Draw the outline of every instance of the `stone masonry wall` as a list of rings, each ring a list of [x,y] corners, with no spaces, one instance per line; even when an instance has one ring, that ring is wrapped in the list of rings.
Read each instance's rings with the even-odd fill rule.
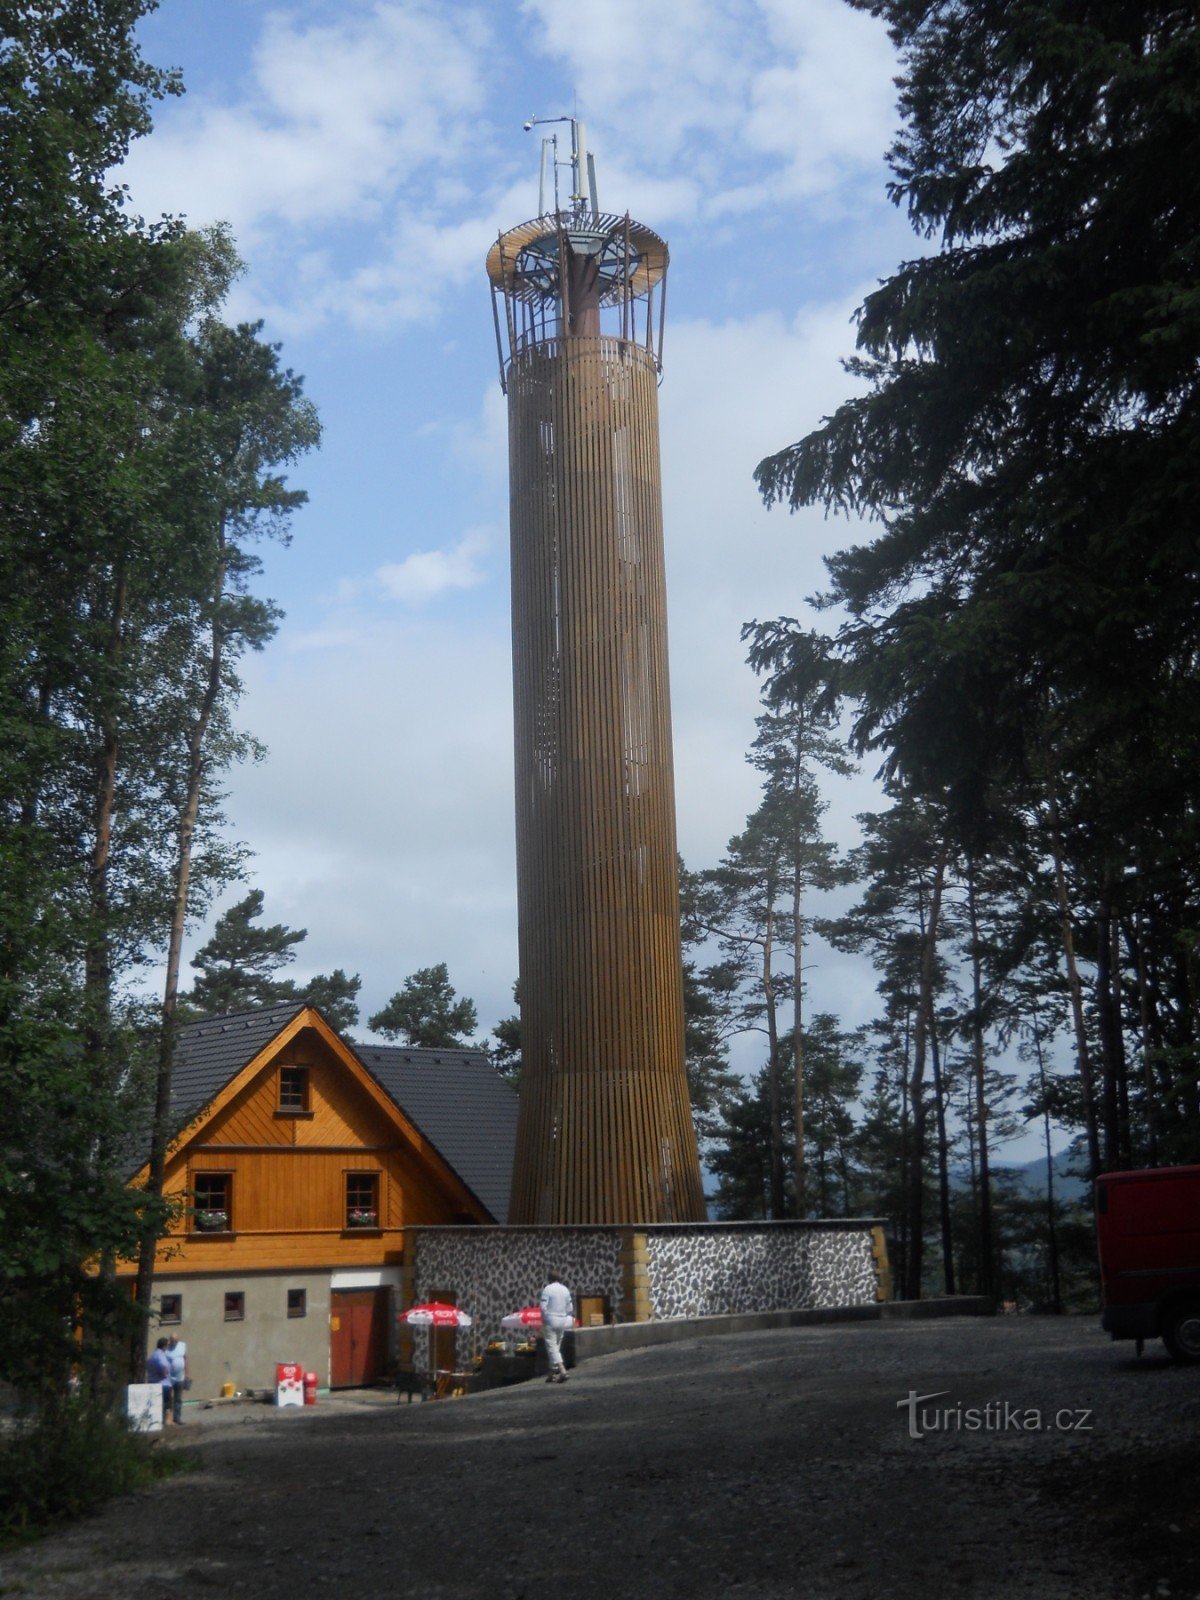
[[[412,1261],[411,1289],[405,1304],[422,1303],[440,1291],[453,1290],[458,1305],[473,1315],[473,1329],[460,1335],[459,1357],[472,1348],[482,1351],[488,1339],[498,1336],[502,1316],[536,1303],[549,1274],[560,1273],[576,1295],[604,1295],[615,1310],[622,1300],[621,1231],[614,1228],[480,1228],[414,1229],[410,1250]],[[426,1364],[427,1340],[416,1339],[412,1356],[418,1369]]]
[[[649,1301],[654,1318],[690,1317],[749,1311],[834,1308],[876,1303],[878,1281],[871,1228],[821,1229],[750,1227],[723,1228],[698,1225],[691,1231],[646,1229],[646,1257]]]
[[[498,1227],[414,1229],[408,1238],[404,1306],[450,1292],[474,1320],[473,1330],[460,1334],[459,1359],[499,1333],[502,1316],[535,1302],[549,1273],[560,1272],[576,1296],[601,1295],[621,1320],[657,1320],[741,1312],[873,1305],[884,1293],[876,1223],[857,1219],[841,1224],[769,1223],[626,1227]],[[426,1340],[416,1339],[412,1352],[417,1366],[425,1365]]]

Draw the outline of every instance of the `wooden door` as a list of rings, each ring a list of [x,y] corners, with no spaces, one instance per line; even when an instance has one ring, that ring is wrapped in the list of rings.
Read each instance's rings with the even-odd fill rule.
[[[458,1327],[437,1327],[434,1331],[433,1357],[435,1371],[452,1371],[457,1370]],[[451,1290],[437,1290],[430,1297],[432,1301],[450,1305],[457,1305],[456,1291]]]
[[[603,1326],[610,1320],[608,1297],[601,1295],[580,1295],[578,1303],[578,1319],[582,1327]]]
[[[381,1377],[387,1354],[389,1290],[385,1287],[336,1291],[331,1294],[330,1334],[331,1338],[331,1388],[367,1386]]]

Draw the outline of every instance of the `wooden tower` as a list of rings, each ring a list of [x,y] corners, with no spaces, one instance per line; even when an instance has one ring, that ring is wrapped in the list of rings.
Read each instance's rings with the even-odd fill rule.
[[[523,1077],[510,1217],[511,1223],[637,1223],[702,1220],[706,1215],[686,1083],[657,408],[668,253],[663,239],[628,217],[600,212],[581,123],[564,117],[572,132],[572,194],[559,206],[557,138],[544,141],[539,216],[499,236],[488,257],[501,375],[509,406],[516,799]]]

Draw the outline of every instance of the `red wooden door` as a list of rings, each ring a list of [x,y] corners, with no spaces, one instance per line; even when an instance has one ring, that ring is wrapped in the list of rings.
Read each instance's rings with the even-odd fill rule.
[[[389,1291],[386,1287],[331,1292],[331,1384],[333,1388],[364,1386],[375,1382],[381,1376],[387,1353]]]

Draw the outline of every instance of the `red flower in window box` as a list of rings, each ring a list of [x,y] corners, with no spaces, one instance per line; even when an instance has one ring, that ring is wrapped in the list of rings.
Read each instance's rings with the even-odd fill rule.
[[[353,1228],[374,1228],[378,1226],[378,1214],[375,1209],[361,1208],[351,1208],[348,1213],[348,1227]]]

